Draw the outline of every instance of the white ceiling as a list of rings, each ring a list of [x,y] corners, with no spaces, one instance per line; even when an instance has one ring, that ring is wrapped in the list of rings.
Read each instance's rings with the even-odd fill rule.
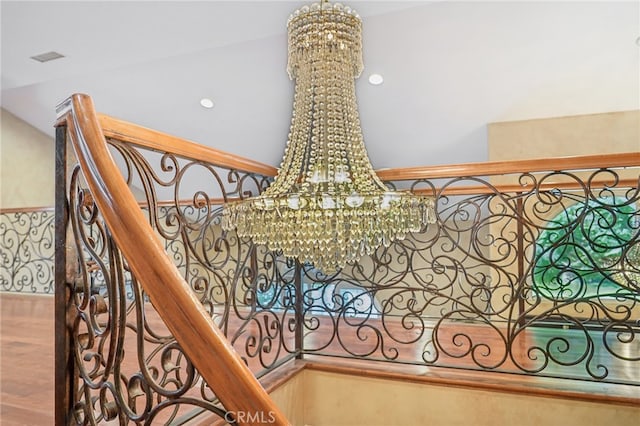
[[[349,1],[363,15],[365,72],[357,84],[361,120],[369,153],[375,168],[481,161],[487,159],[486,126],[489,122],[640,109],[640,2],[495,2]],[[293,86],[286,73],[286,22],[288,14],[308,1],[128,1],[42,2],[1,1],[2,107],[52,136],[56,104],[77,91],[92,95],[98,111],[274,165],[280,162],[290,122]],[[29,57],[52,50],[64,54],[66,58],[40,64]],[[382,73],[386,81],[380,86],[370,86],[365,79],[372,72]],[[198,105],[201,97],[211,97],[217,105],[208,111]]]

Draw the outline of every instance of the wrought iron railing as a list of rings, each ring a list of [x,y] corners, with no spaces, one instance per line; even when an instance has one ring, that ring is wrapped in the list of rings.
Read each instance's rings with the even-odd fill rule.
[[[150,225],[196,297],[255,375],[261,376],[296,358],[315,356],[464,369],[640,385],[640,197],[639,188],[640,154],[633,154],[540,161],[478,164],[461,167],[382,171],[378,174],[391,186],[429,194],[436,199],[438,222],[331,275],[286,259],[220,229],[221,205],[230,199],[254,195],[267,186],[275,170],[248,171],[207,161],[207,152],[183,152],[144,133],[144,139],[126,130],[137,129],[102,115],[101,122],[111,150]],[[78,424],[119,418],[139,422],[161,421],[183,423],[208,411],[225,418],[226,413],[160,318],[112,238],[78,168],[72,162],[67,186],[68,218],[76,254],[68,252],[67,275],[68,298],[57,299],[72,316],[65,378],[60,378]]]
[[[565,169],[548,169],[482,176],[430,178],[391,182],[436,197],[438,223],[390,246],[331,277],[305,267],[303,301],[305,332],[302,351],[306,354],[351,357],[383,361],[640,385],[640,194],[638,190],[638,167],[602,167],[576,171],[569,160]]]
[[[182,141],[178,145],[166,144],[168,152],[157,154],[152,141],[143,149],[111,131],[108,145],[90,99],[82,95],[75,95],[60,106],[61,121],[57,130],[56,229],[56,423],[92,424],[115,420],[121,423],[183,423],[204,412],[240,424],[252,424],[255,418],[269,418],[275,424],[286,424],[286,420],[239,357],[232,351],[220,328],[228,330],[235,313],[221,307],[250,296],[241,293],[241,283],[250,280],[242,264],[252,257],[251,251],[231,239],[220,237],[216,228],[217,215],[208,199],[214,190],[225,199],[258,189],[264,180],[251,172],[219,171],[220,166],[229,163],[244,167],[241,160],[229,160],[211,150],[203,154],[214,158],[218,165],[186,158],[180,154],[180,149],[194,146]],[[189,203],[183,203],[181,185],[200,173],[206,173],[212,191],[194,191]],[[160,206],[157,195],[168,188],[175,202]],[[79,163],[67,159],[67,133]],[[137,183],[141,196],[137,205],[130,188]],[[220,281],[235,279],[234,290],[230,291]],[[122,165],[124,180],[117,171],[112,156]],[[246,339],[251,340],[250,324],[243,324]],[[150,133],[145,129],[135,127],[138,136]],[[243,315],[252,308],[243,306],[237,311]],[[164,247],[174,262],[169,262]],[[253,317],[260,316],[253,308]]]
[[[54,215],[53,208],[16,208],[0,210],[0,291],[5,292],[22,293],[53,294],[54,260]]]

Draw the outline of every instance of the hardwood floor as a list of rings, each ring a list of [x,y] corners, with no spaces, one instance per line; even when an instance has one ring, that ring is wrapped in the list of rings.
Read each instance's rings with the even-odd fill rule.
[[[54,305],[52,296],[22,295],[2,293],[0,299],[0,421],[3,426],[34,425],[54,425]]]
[[[54,424],[54,386],[53,382],[54,356],[54,301],[52,296],[21,295],[2,293],[0,300],[0,424],[7,426],[29,425],[34,426]],[[364,374],[372,376],[403,378],[413,381],[426,381],[445,384],[454,382],[458,385],[482,387],[518,392],[529,393],[536,389],[549,394],[562,392],[563,396],[639,405],[640,401],[640,386],[609,385],[593,382],[560,380],[453,369],[398,365],[386,363],[365,362],[318,356],[308,356],[307,367],[317,369],[336,368],[346,374]],[[637,380],[640,372],[634,371],[628,379]],[[236,348],[241,350],[243,345],[237,344]],[[259,366],[253,365],[254,370],[259,370]],[[339,348],[331,348],[337,352]]]

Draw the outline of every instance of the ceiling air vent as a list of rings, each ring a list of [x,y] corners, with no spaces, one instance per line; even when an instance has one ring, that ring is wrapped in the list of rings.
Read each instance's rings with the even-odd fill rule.
[[[43,63],[57,59],[65,57],[65,56],[55,51],[52,51],[44,53],[34,56],[30,58]]]

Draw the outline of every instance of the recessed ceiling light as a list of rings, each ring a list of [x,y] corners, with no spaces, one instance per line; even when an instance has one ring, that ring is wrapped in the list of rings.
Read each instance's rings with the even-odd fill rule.
[[[64,55],[54,51],[49,51],[51,52],[48,52],[37,55],[30,57],[30,58],[43,63],[57,59],[64,58]]]
[[[215,105],[214,101],[209,98],[202,98],[200,101],[200,105],[205,108],[210,109],[214,107]]]
[[[368,79],[369,83],[373,85],[378,85],[382,84],[384,80],[382,75],[374,73],[375,74],[371,74]]]

